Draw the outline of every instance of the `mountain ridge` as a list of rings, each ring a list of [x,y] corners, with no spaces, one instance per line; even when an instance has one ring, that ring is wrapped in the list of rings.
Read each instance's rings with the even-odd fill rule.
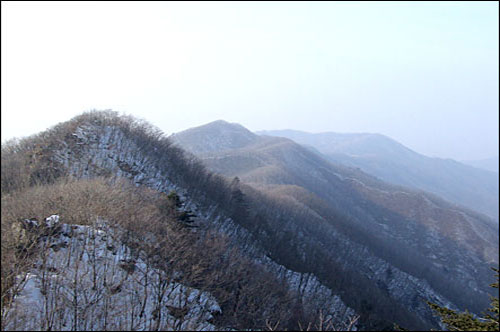
[[[216,120],[205,125],[188,129],[184,132],[171,134],[170,138],[177,140],[183,140],[183,137],[190,136],[195,136],[193,140],[200,142],[206,142],[201,144],[195,144],[184,141],[185,149],[191,152],[210,152],[222,149],[229,149],[244,146],[251,143],[256,140],[257,136],[242,126],[236,123],[230,123],[223,120]],[[202,127],[219,133],[217,136],[208,137],[202,131],[198,130]],[[206,145],[209,141],[213,145]]]
[[[368,329],[389,328],[395,320],[401,325],[419,328],[437,327],[438,323],[429,308],[417,300],[421,297],[453,308],[457,298],[449,301],[450,291],[445,297],[447,279],[431,280],[430,276],[438,277],[431,261],[438,262],[444,257],[423,257],[416,249],[420,240],[425,244],[432,244],[419,236],[429,233],[423,226],[410,219],[404,218],[369,199],[370,192],[354,191],[356,184],[346,180],[352,176],[346,171],[362,174],[352,169],[331,168],[330,163],[317,157],[288,139],[259,140],[253,144],[261,149],[256,160],[267,167],[281,159],[283,165],[276,165],[278,171],[288,165],[289,178],[277,183],[265,173],[275,193],[260,190],[236,178],[230,179],[208,172],[196,157],[186,154],[168,139],[163,137],[161,131],[142,122],[108,112],[100,112],[82,115],[8,149],[2,146],[2,164],[10,167],[2,167],[2,189],[17,185],[4,173],[21,171],[25,160],[32,162],[28,169],[32,178],[47,181],[69,174],[82,179],[108,175],[118,176],[139,187],[144,186],[161,193],[177,192],[186,209],[190,210],[199,218],[200,232],[206,227],[222,234],[257,264],[287,285],[305,304],[310,303],[310,308],[299,306],[305,312],[317,310],[323,306],[349,313],[348,307],[361,315],[360,326]],[[438,237],[442,255],[456,258],[457,266],[445,265],[451,271],[447,274],[472,285],[462,290],[461,294],[470,290],[470,300],[481,308],[478,294],[482,294],[483,267],[466,248],[454,246],[444,238]],[[403,245],[414,256],[409,266],[407,258],[398,255],[386,240],[407,229],[416,237],[411,246]],[[319,192],[305,195],[289,185],[290,179],[298,181],[296,185],[301,188],[311,182],[334,184],[344,191],[338,193],[334,187],[324,199],[318,198]],[[353,207],[352,216],[343,216],[338,206],[330,207],[330,197]],[[307,162],[317,174],[313,176],[300,176],[302,162]],[[238,149],[243,157],[252,158],[251,144],[246,143]],[[214,162],[223,157],[231,158],[231,143],[220,147],[224,149]],[[231,310],[221,302],[223,313]],[[279,191],[287,191],[285,196],[278,195]],[[340,322],[346,317],[337,317],[335,321]],[[211,154],[205,151],[205,161]],[[342,197],[351,192],[354,197]],[[393,238],[392,243],[399,243],[397,238]],[[362,222],[361,216],[366,216],[366,222]],[[471,275],[471,268],[478,269]]]
[[[280,136],[287,136],[298,143],[312,147],[332,162],[359,168],[370,174],[390,183],[413,187],[436,194],[454,203],[476,210],[489,216],[498,221],[498,174],[472,167],[451,159],[433,158],[422,155],[387,137],[379,134],[339,134],[330,132],[315,134],[290,130],[282,131],[263,131],[259,132],[267,135]]]
[[[302,177],[298,173],[304,174],[308,172],[318,172],[318,176],[322,177],[320,169],[332,168],[328,164],[315,158],[297,145],[290,141],[279,141],[274,144],[269,144],[269,138],[266,137],[260,144],[255,143],[233,151],[233,155],[229,155],[227,150],[211,153],[209,157],[207,154],[199,154],[210,169],[223,174],[228,174],[227,167],[238,170],[238,163],[249,163],[244,157],[248,158],[251,154],[258,156],[254,159],[267,162],[269,166],[265,166],[265,164],[253,163],[259,167],[254,167],[251,173],[239,172],[230,172],[231,176],[236,174],[243,180],[251,184],[256,182],[269,183],[265,173],[273,167],[287,165],[284,172],[279,177],[280,179],[291,178],[287,174],[294,173],[293,179],[298,179]],[[342,178],[347,178],[355,174],[354,177],[362,178],[364,182],[354,181],[347,187],[356,188],[365,197],[369,197],[377,199],[378,203],[383,205],[383,206],[401,214],[401,209],[398,209],[398,205],[392,206],[391,200],[381,200],[382,196],[385,190],[396,193],[400,188],[387,185],[369,176],[360,173],[352,169],[345,173],[347,169],[342,169],[335,166],[337,170],[330,172],[340,179],[331,183],[338,183],[334,186],[342,186]],[[425,193],[420,194],[416,191],[406,189],[406,193],[411,193],[417,200],[422,195],[427,203],[429,211],[433,209],[431,204],[437,204],[444,207],[452,212],[455,208],[461,209],[455,205],[431,196]],[[304,158],[311,160],[312,164],[305,169],[293,170],[302,163],[299,156],[304,156]],[[308,187],[313,193],[321,183],[311,177],[308,181],[302,176],[303,180],[317,183]],[[371,186],[382,188],[374,191],[371,188],[368,192],[363,188],[368,188],[363,182],[368,183],[372,183]],[[336,198],[330,202],[335,205],[335,200],[342,200],[341,196],[335,196]],[[412,218],[419,218],[424,221],[431,217],[417,216]],[[391,194],[393,199],[396,197],[403,200],[403,196],[395,196]],[[479,214],[469,211],[472,214],[482,219]],[[198,127],[198,130],[209,130],[209,128]],[[295,184],[302,185],[302,183],[291,181],[291,185]],[[494,255],[490,252],[488,256],[494,260]],[[315,165],[321,165],[319,169],[315,170]],[[449,216],[448,218],[459,218],[458,214],[453,217]],[[492,222],[486,221],[491,226],[495,224]],[[273,184],[280,185],[282,180]],[[413,216],[406,214],[407,218]],[[182,141],[177,143],[182,146]],[[465,209],[461,213],[467,213]],[[493,237],[490,241],[496,241]],[[340,172],[344,174],[339,177]],[[281,161],[276,162],[277,158]],[[351,190],[346,188],[345,190]],[[434,203],[429,202],[434,201]]]
[[[499,172],[499,156],[494,156],[496,157],[484,158],[486,159],[472,160],[462,160],[461,162],[468,165],[485,170],[490,171],[497,173]]]

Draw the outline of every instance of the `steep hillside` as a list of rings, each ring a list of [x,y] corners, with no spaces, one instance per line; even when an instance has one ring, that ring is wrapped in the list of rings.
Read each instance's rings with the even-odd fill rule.
[[[469,208],[485,214],[498,221],[499,197],[498,174],[466,165],[449,159],[431,158],[417,153],[389,138],[378,134],[352,134],[326,133],[312,134],[304,132],[291,130],[279,130],[277,131],[263,131],[258,134],[290,138],[297,143],[314,148],[333,162],[353,167],[358,167],[369,174],[374,175],[387,182],[419,189],[436,194],[452,202]]]
[[[153,263],[151,252],[134,250],[123,242],[126,230],[99,218],[94,225],[81,225],[60,223],[58,214],[46,218],[53,223],[45,227],[53,234],[41,238],[33,255],[33,269],[25,274],[20,282],[24,284],[14,299],[12,307],[3,317],[5,330],[39,330],[41,326],[46,330],[157,330],[170,327],[179,330],[215,330],[215,316],[221,316],[221,307],[210,293],[181,284],[188,280],[181,277],[180,271],[173,275]],[[35,234],[44,226],[35,221],[27,220],[20,223],[24,226],[31,226],[30,233]],[[127,316],[121,313],[128,311]]]
[[[486,299],[486,280],[480,276],[488,276],[488,264],[498,264],[498,225],[488,218],[472,211],[457,207],[431,194],[385,183],[358,170],[335,165],[288,139],[256,135],[249,143],[236,149],[209,152],[193,149],[191,145],[186,148],[197,155],[213,171],[230,176],[237,176],[242,182],[247,183],[295,206],[300,213],[309,215],[307,228],[333,252],[332,258],[345,267],[362,271],[369,279],[377,279],[378,287],[391,297],[401,300],[402,289],[386,289],[391,282],[380,274],[374,266],[387,266],[388,270],[396,270],[406,273],[417,282],[427,283],[436,291],[458,305],[479,308],[485,304],[480,298]],[[218,137],[221,133],[213,131],[211,124],[174,135],[172,139],[182,146],[189,133],[202,132],[205,137]],[[407,304],[423,318],[424,308],[420,308],[418,299],[429,295],[414,289],[415,302]],[[467,297],[463,296],[464,289],[471,294]],[[352,252],[357,252],[359,257],[352,257]],[[452,276],[456,282],[448,282]],[[312,225],[313,220],[321,220]]]
[[[164,194],[119,178],[99,178],[92,179],[59,178],[56,183],[39,185],[2,195],[2,329],[25,330],[67,329],[92,330],[112,329],[131,330],[171,329],[191,329],[196,326],[210,329],[254,327],[265,328],[265,320],[281,322],[283,327],[297,326],[297,319],[314,320],[290,309],[297,294],[277,273],[267,271],[265,267],[276,268],[276,264],[260,265],[226,240],[228,236],[204,226],[204,216],[185,217],[193,214],[175,193]],[[44,216],[56,212],[60,225],[44,226]],[[336,310],[342,308],[342,303],[331,300]],[[309,290],[308,296],[317,296],[316,290]],[[354,313],[343,307],[346,317]],[[221,311],[212,310],[217,302]],[[327,302],[324,310],[333,311]],[[337,324],[345,318],[338,317]]]
[[[30,229],[16,226],[25,219],[35,217],[39,220],[50,214],[59,213],[64,223],[75,225],[92,225],[97,219],[105,219],[126,229],[124,242],[140,256],[143,251],[151,253],[155,268],[159,267],[169,275],[177,274],[176,281],[188,287],[210,292],[220,306],[221,311],[210,324],[218,328],[251,329],[265,329],[269,323],[280,328],[297,329],[298,324],[316,323],[321,311],[339,328],[346,328],[357,314],[314,275],[300,271],[294,271],[267,256],[268,251],[262,241],[271,237],[282,218],[271,219],[267,213],[242,215],[244,204],[263,205],[248,199],[241,199],[236,188],[224,178],[207,172],[198,161],[187,156],[163,137],[160,131],[146,123],[111,112],[90,112],[35,136],[2,146],[2,318],[8,318],[8,312],[19,304],[35,301],[24,296],[36,296],[36,289],[32,288],[29,294],[16,292],[17,287],[36,279],[43,272],[55,273],[49,265],[41,270],[35,269],[36,257],[47,252],[38,248],[40,236],[29,233]],[[104,305],[100,300],[109,299],[107,295],[89,304],[92,308],[77,305],[73,307],[75,314],[91,320],[100,320],[98,307]],[[42,316],[30,326],[40,329],[47,328],[47,320]],[[141,313],[149,299],[130,305]],[[82,297],[90,294],[79,293],[74,300],[85,304]],[[44,305],[50,305],[55,294],[48,294]],[[129,318],[113,317],[115,322],[131,322]],[[249,224],[260,230],[259,234],[251,234]],[[157,316],[148,316],[149,324],[156,324]],[[128,314],[121,309],[110,308],[110,312]],[[26,322],[15,328],[22,329],[33,322]],[[73,324],[68,318],[64,318],[61,324]],[[104,295],[113,291],[104,287]],[[97,322],[92,328],[98,328],[102,322]],[[8,319],[2,319],[2,324],[7,324]],[[401,316],[407,323],[412,321]],[[174,299],[165,298],[165,303]]]
[[[394,322],[417,330],[440,326],[423,300],[430,300],[441,305],[467,307],[479,313],[489,302],[485,292],[489,281],[489,248],[498,249],[498,242],[491,244],[487,235],[492,226],[478,216],[463,210],[450,210],[443,201],[423,194],[436,208],[416,217],[402,215],[385,200],[395,191],[359,171],[333,166],[309,151],[286,139],[260,138],[238,126],[217,122],[216,142],[208,142],[212,134],[201,136],[205,142],[192,141],[191,151],[203,150],[203,161],[212,160],[215,168],[218,160],[233,161],[236,169],[243,174],[240,178],[228,178],[209,172],[198,159],[175,146],[157,129],[146,123],[111,112],[89,112],[27,139],[2,145],[2,311],[21,301],[14,292],[19,274],[29,281],[43,271],[51,272],[50,265],[41,270],[32,264],[40,254],[51,252],[37,249],[44,239],[14,225],[34,216],[39,220],[56,213],[64,224],[95,227],[97,220],[105,220],[124,231],[123,243],[141,258],[141,252],[151,253],[151,267],[178,276],[172,281],[196,291],[209,293],[221,309],[208,323],[217,328],[265,329],[276,324],[279,328],[296,329],[318,320],[321,312],[331,316],[337,328],[346,329],[352,317],[359,315],[358,329],[391,329]],[[441,211],[459,211],[465,214],[448,238],[436,224]],[[103,302],[89,302],[90,307],[73,305],[75,315],[95,319]],[[131,305],[142,320],[148,317],[148,324],[154,324],[158,316],[141,314],[149,301],[146,297],[139,297],[145,299]],[[470,231],[482,234],[473,248],[465,245]],[[182,314],[188,308],[176,307],[164,312],[163,318]],[[45,328],[43,316],[37,326],[41,329]],[[27,264],[19,264],[19,258],[26,258]],[[412,197],[400,202],[416,202]],[[66,325],[76,322],[67,318]],[[125,289],[134,290],[131,286],[124,284]],[[114,299],[110,294],[101,299]],[[21,248],[16,239],[23,239]]]

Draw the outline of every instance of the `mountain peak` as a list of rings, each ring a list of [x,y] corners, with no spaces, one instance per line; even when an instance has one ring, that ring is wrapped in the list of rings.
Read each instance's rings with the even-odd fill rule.
[[[174,143],[181,145],[185,149],[193,153],[201,153],[225,151],[230,149],[241,148],[256,141],[259,137],[241,125],[236,123],[230,123],[224,120],[217,120],[207,124],[189,129],[175,134],[170,137]]]
[[[231,125],[231,123],[227,121],[220,119],[218,120],[216,120],[209,123],[203,126],[212,125]]]
[[[217,120],[212,122],[211,122],[201,126],[193,128],[191,129],[196,129],[196,128],[200,129],[215,128],[218,130],[233,131],[238,130],[242,132],[245,132],[246,134],[251,133],[248,129],[241,125],[237,123],[233,123],[223,120]]]

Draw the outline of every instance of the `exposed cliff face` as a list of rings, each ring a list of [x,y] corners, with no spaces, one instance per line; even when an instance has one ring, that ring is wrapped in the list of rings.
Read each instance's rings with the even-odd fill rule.
[[[339,242],[335,248],[338,254],[337,258],[338,262],[357,270],[366,277],[375,282],[378,287],[388,294],[399,303],[403,303],[408,309],[427,321],[438,322],[429,309],[425,301],[430,301],[456,310],[456,307],[452,302],[431,287],[425,279],[416,277],[399,269],[393,265],[382,259],[371,254],[368,248],[344,238],[338,234],[335,235]]]
[[[25,284],[21,292],[16,295],[12,308],[4,318],[7,323],[6,330],[37,330],[41,328],[49,330],[69,331],[78,330],[153,330],[161,328],[213,331],[217,328],[211,323],[215,315],[221,314],[221,309],[216,300],[211,294],[182,284],[167,276],[165,271],[160,270],[151,265],[141,252],[134,251],[120,240],[123,230],[111,227],[103,219],[94,226],[60,224],[52,234],[40,240],[36,250],[40,256],[34,263],[34,268],[17,282]],[[161,283],[160,278],[164,278],[165,282]]]

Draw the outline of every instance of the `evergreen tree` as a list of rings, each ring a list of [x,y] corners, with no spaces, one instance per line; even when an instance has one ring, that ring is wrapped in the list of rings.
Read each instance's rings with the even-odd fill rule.
[[[474,318],[474,316],[466,310],[466,313],[459,313],[453,310],[443,307],[441,307],[434,303],[427,302],[430,307],[440,316],[442,321],[446,326],[449,331],[499,331],[499,301],[498,297],[491,297],[491,303],[487,313],[481,318]],[[489,286],[499,289],[499,283],[498,279],[499,275],[499,270],[495,268],[491,268],[496,272],[497,281]]]
[[[176,192],[175,190],[171,190],[167,197],[170,201],[178,208],[182,207],[182,203],[179,196]]]

